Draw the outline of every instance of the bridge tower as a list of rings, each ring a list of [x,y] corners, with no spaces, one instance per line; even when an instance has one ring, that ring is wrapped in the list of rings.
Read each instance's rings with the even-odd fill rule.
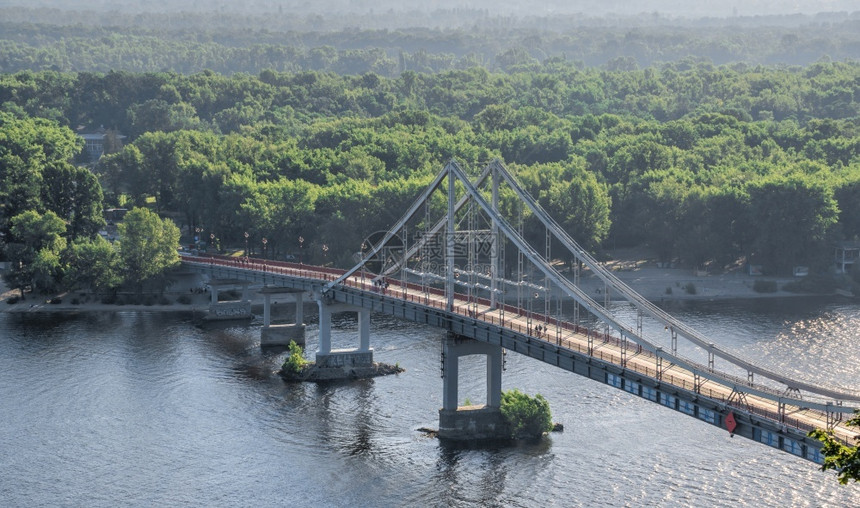
[[[449,332],[443,342],[442,361],[443,395],[443,406],[439,411],[439,437],[443,439],[468,441],[473,440],[507,438],[507,426],[501,413],[501,381],[503,365],[503,355],[501,346],[479,341]],[[487,385],[486,404],[482,406],[458,406],[459,358],[468,355],[484,355],[486,359],[486,375]]]

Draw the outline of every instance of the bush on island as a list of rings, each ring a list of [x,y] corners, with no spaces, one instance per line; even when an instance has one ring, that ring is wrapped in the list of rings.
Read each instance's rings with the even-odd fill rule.
[[[534,398],[516,389],[502,392],[501,405],[500,409],[511,431],[511,437],[517,439],[538,439],[546,432],[552,431],[553,427],[549,405],[547,400],[538,393]]]

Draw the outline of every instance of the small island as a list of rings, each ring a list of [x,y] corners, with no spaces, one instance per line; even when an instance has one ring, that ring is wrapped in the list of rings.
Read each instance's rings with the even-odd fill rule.
[[[392,365],[379,362],[373,362],[369,365],[359,366],[320,366],[304,358],[302,348],[292,340],[289,345],[289,354],[278,373],[285,381],[294,382],[320,382],[371,378],[381,376],[400,373],[406,371],[398,364]]]

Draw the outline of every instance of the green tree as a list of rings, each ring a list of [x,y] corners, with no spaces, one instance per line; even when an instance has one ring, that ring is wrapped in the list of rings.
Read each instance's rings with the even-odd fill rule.
[[[175,224],[167,218],[163,220],[156,214],[144,208],[134,208],[126,214],[123,223],[118,226],[120,241],[120,257],[125,271],[124,280],[141,291],[144,283],[163,275],[166,270],[179,264],[178,252],[180,233]]]
[[[11,263],[11,269],[4,274],[6,281],[23,293],[24,286],[32,285],[33,289],[51,290],[57,287],[63,268],[60,262],[60,254],[66,247],[65,233],[66,229],[65,223],[52,211],[41,214],[33,210],[28,210],[12,218],[11,223],[12,240],[6,250]]]
[[[122,282],[119,254],[112,244],[99,235],[91,239],[83,239],[71,244],[68,249],[69,267],[66,276],[69,284],[85,287],[96,292],[104,292],[118,287]]]
[[[27,210],[41,210],[42,182],[44,168],[65,164],[79,151],[82,141],[69,129],[60,127],[53,122],[43,119],[18,118],[11,114],[0,111],[0,233],[5,234],[9,233],[9,219]]]
[[[103,197],[101,187],[96,176],[88,169],[84,167],[76,167],[68,163],[62,162],[44,168],[42,172],[42,185],[41,200],[47,209],[52,211],[68,222],[68,234],[71,241],[77,238],[94,236],[104,224],[103,211]]]
[[[837,479],[842,484],[846,484],[850,481],[860,482],[860,445],[850,446],[843,443],[834,438],[832,434],[821,429],[810,431],[809,436],[819,440],[823,443],[822,452],[825,458],[824,464],[820,467],[823,471],[832,470],[837,471]],[[846,421],[846,425],[860,427],[860,410],[855,410],[856,416]],[[860,434],[854,438],[860,444]]]
[[[548,401],[538,393],[534,398],[516,389],[502,392],[501,405],[500,409],[511,430],[511,437],[519,439],[524,438],[528,439],[539,438],[543,433],[551,431],[553,427],[551,414]]]
[[[291,340],[288,347],[289,353],[282,366],[282,370],[291,375],[296,375],[300,374],[309,362],[303,357],[303,349],[296,342]]]
[[[754,247],[761,256],[762,264],[774,267],[777,272],[787,273],[796,264],[809,264],[823,251],[821,247],[826,243],[828,230],[837,222],[838,210],[832,189],[814,177],[802,175],[795,175],[787,177],[770,177],[749,186],[750,203],[757,231]]]

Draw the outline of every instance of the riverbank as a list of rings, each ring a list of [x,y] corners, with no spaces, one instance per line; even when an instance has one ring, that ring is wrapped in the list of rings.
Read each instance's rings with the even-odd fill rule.
[[[606,266],[620,279],[645,298],[655,303],[679,300],[728,300],[819,296],[832,297],[828,294],[819,295],[789,292],[783,289],[784,285],[796,279],[791,277],[774,277],[752,276],[745,273],[741,267],[736,267],[717,273],[697,272],[686,268],[662,267],[656,261],[640,251],[617,251],[612,259],[606,262]],[[210,301],[210,295],[197,289],[198,281],[180,280],[162,295],[151,297],[143,303],[104,303],[96,297],[79,292],[45,295],[26,294],[25,299],[13,304],[7,303],[10,298],[20,296],[18,292],[10,290],[0,281],[0,312],[24,313],[29,312],[101,312],[127,310],[169,312],[207,312]],[[581,276],[580,287],[598,301],[603,301],[605,288],[603,282],[586,270]],[[777,290],[773,292],[757,292],[754,288],[756,280],[774,281]],[[256,313],[262,313],[263,297],[255,293],[252,296],[252,310]],[[273,312],[277,313],[277,307],[292,308],[292,303],[284,303],[279,306],[276,301],[273,305]],[[610,298],[619,296],[610,294]]]

